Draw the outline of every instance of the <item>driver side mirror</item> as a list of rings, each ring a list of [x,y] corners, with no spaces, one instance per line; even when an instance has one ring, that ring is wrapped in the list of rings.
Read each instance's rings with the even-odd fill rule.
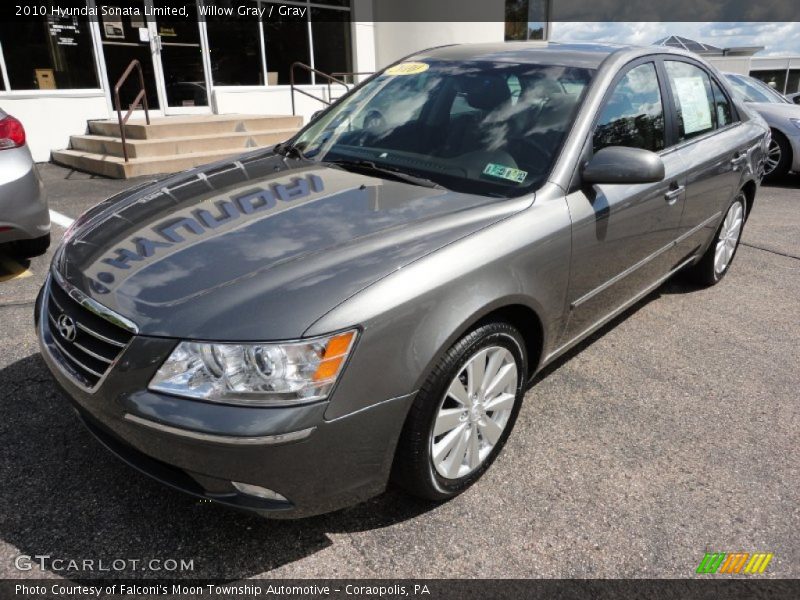
[[[665,168],[662,159],[655,153],[644,149],[618,146],[608,146],[594,153],[593,157],[584,165],[581,171],[582,181],[587,184],[638,184],[658,182],[665,178]]]

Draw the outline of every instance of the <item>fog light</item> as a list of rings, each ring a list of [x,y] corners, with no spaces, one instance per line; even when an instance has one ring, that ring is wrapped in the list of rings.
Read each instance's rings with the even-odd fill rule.
[[[285,497],[272,490],[262,487],[254,485],[232,481],[232,485],[239,491],[245,494],[269,500],[287,503],[288,501]]]

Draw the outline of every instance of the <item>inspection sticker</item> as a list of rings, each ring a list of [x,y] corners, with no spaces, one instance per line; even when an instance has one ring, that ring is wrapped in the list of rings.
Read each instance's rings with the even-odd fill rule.
[[[390,75],[412,75],[421,73],[426,71],[430,68],[428,64],[419,62],[404,62],[391,67],[385,71],[385,74]]]
[[[488,163],[484,169],[483,174],[508,180],[520,183],[524,181],[528,173],[525,171],[493,163]]]

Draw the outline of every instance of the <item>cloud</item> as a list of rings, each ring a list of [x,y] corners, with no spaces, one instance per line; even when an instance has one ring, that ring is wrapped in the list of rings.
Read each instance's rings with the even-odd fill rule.
[[[670,35],[679,35],[720,47],[747,46],[763,46],[764,50],[759,52],[758,56],[770,56],[794,54],[800,54],[800,22],[553,22],[551,26],[550,38],[557,41],[605,42],[648,46],[657,40]]]

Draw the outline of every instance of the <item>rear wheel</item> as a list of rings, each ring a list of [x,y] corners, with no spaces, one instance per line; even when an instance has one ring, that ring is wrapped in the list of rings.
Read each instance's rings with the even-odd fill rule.
[[[420,390],[410,410],[398,445],[393,474],[395,481],[414,495],[433,500],[444,500],[461,493],[481,477],[502,449],[512,429],[521,405],[527,366],[523,339],[516,329],[503,321],[479,326],[449,349]]]
[[[792,154],[791,147],[787,139],[778,131],[772,130],[772,136],[766,157],[764,174],[766,179],[776,179],[782,177],[788,173],[792,159]]]
[[[745,213],[746,199],[744,193],[740,192],[730,206],[723,220],[718,229],[714,239],[699,262],[688,270],[687,274],[697,283],[708,286],[717,284],[724,276],[730,267],[738,247],[745,219]]]

